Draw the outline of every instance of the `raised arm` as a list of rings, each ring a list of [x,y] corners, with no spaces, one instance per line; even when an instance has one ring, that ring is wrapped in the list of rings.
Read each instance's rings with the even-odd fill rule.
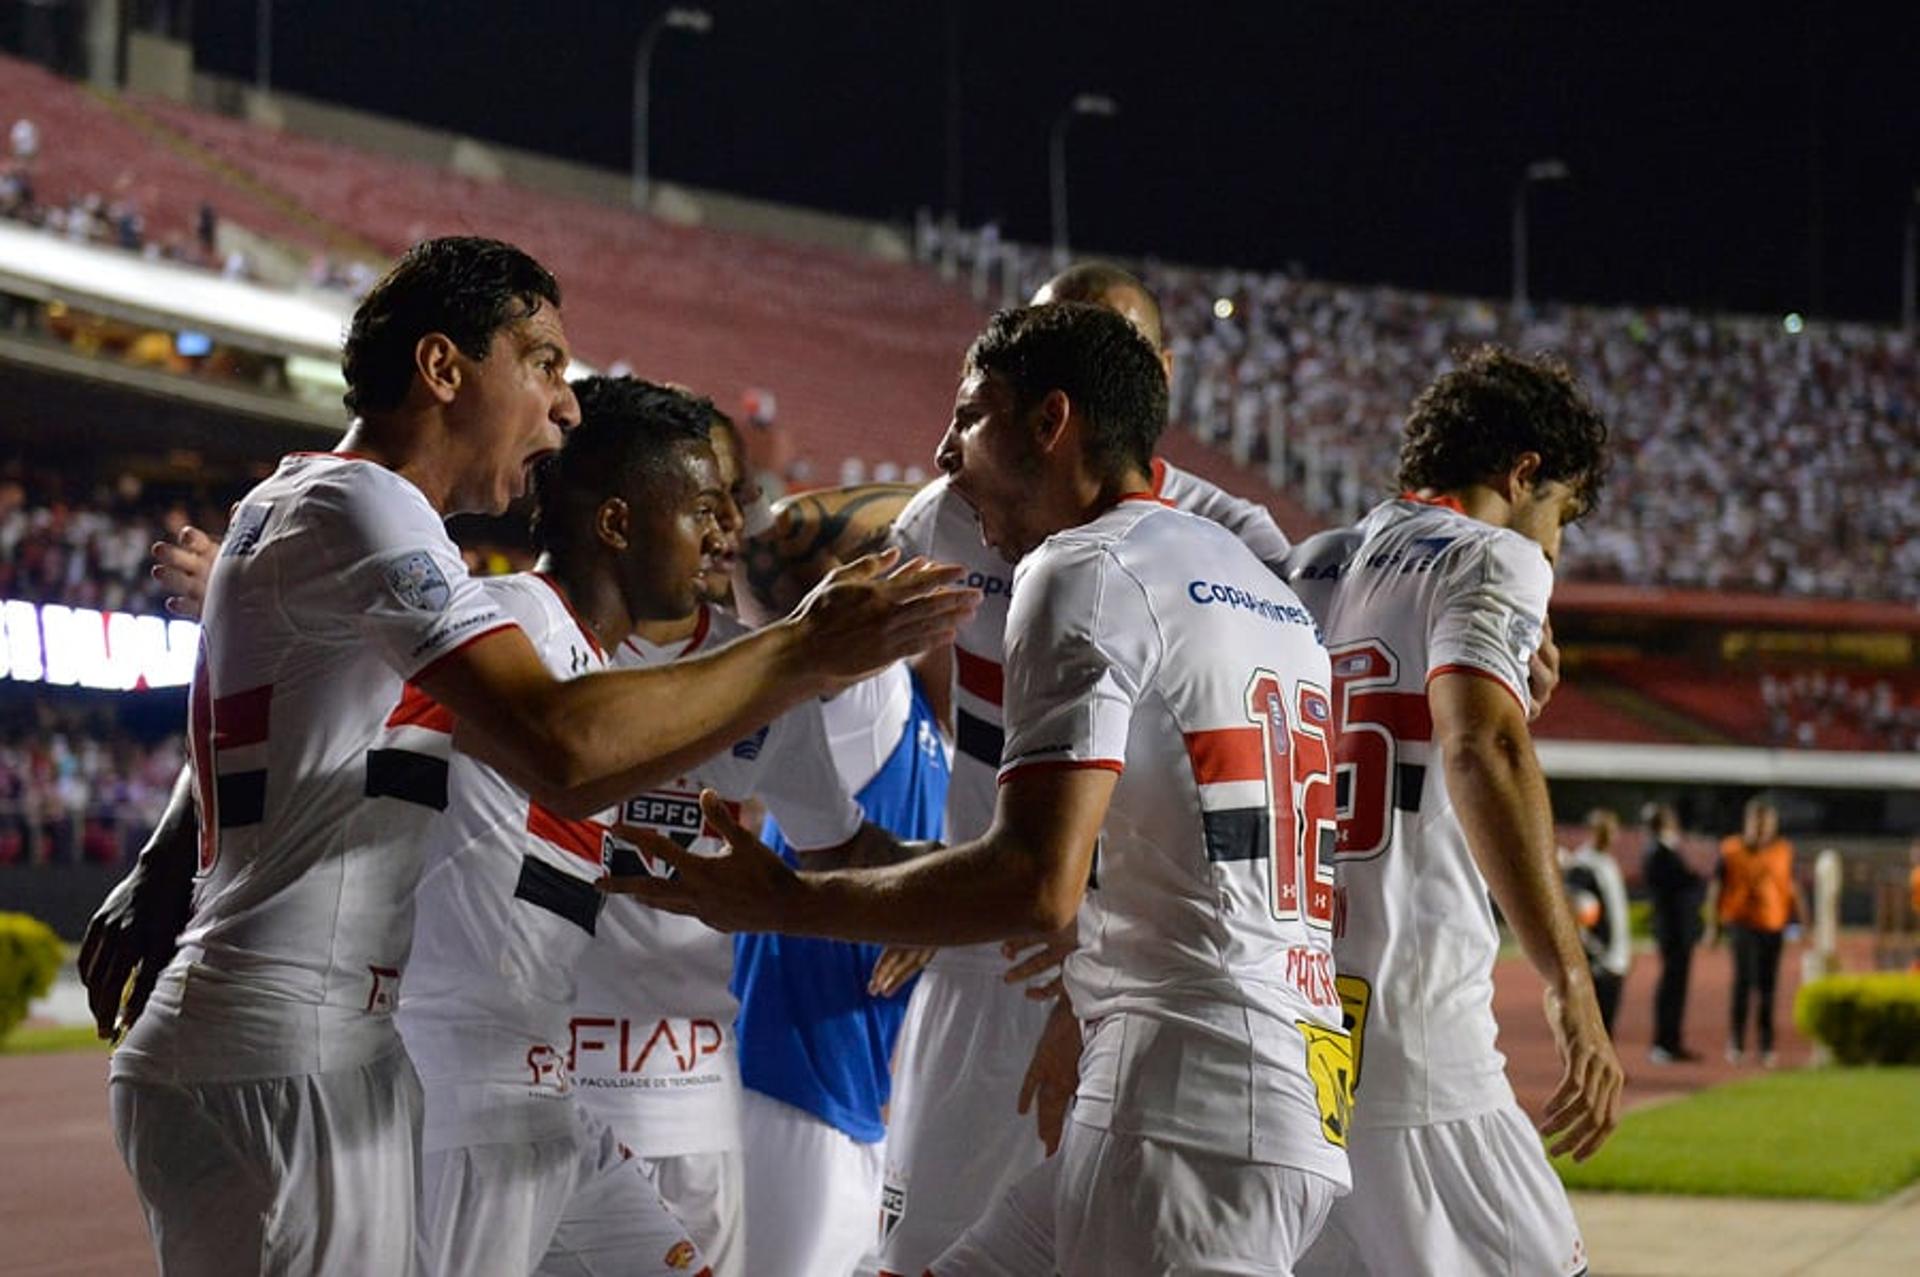
[[[866,558],[830,574],[787,619],[696,659],[644,669],[613,671],[555,681],[517,629],[503,630],[466,646],[416,678],[422,690],[453,713],[463,726],[463,742],[563,815],[586,815],[668,779],[804,699],[829,692],[934,644],[946,643],[975,602],[972,592],[948,588],[958,569],[916,561],[887,576],[893,555]]]
[[[1557,867],[1550,802],[1519,702],[1503,683],[1473,673],[1449,672],[1432,679],[1427,690],[1435,745],[1443,752],[1446,782],[1471,852],[1530,963],[1547,983],[1548,1013],[1564,1062],[1563,1080],[1547,1106],[1543,1131],[1559,1136],[1554,1153],[1571,1151],[1582,1160],[1598,1149],[1616,1125],[1623,1072],[1604,1027],[1578,931],[1566,901]]]

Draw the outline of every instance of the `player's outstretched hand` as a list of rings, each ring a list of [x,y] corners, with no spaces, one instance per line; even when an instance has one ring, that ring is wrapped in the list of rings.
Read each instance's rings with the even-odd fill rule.
[[[1549,988],[1546,998],[1546,1011],[1563,1064],[1563,1079],[1546,1106],[1540,1128],[1554,1156],[1571,1153],[1576,1161],[1584,1161],[1598,1151],[1617,1125],[1624,1072],[1605,1027],[1591,984],[1581,981],[1564,998]]]
[[[1530,658],[1528,677],[1530,698],[1529,721],[1535,721],[1541,716],[1560,680],[1561,655],[1552,635],[1551,620],[1544,619],[1540,644]]]
[[[730,849],[714,857],[693,853],[651,830],[618,825],[614,832],[674,871],[669,878],[645,874],[606,877],[597,884],[603,892],[630,896],[661,910],[695,917],[721,931],[779,931],[787,916],[787,905],[798,889],[798,874],[751,833],[738,824],[714,790],[704,790],[700,800],[708,824],[726,840]]]
[[[868,986],[868,994],[877,997],[890,997],[927,966],[939,950],[932,948],[918,948],[894,946],[886,948],[876,961]]]
[[[150,548],[154,563],[151,573],[169,592],[165,607],[177,616],[192,619],[200,617],[210,573],[221,543],[198,529],[190,526],[183,528],[174,540],[157,542]]]
[[[972,614],[981,599],[978,591],[954,585],[963,568],[916,558],[899,565],[899,551],[888,550],[856,560],[827,574],[796,608],[791,619],[802,628],[810,664],[832,684],[852,682],[936,645],[951,642],[958,627]]]
[[[1052,1000],[1062,995],[1061,967],[1067,957],[1077,946],[1078,927],[1076,922],[1050,934],[1012,939],[1002,943],[1001,954],[1011,964],[1003,976],[1003,982],[1010,985],[1028,983],[1024,993],[1028,999],[1038,1001]]]
[[[151,839],[126,876],[115,886],[90,921],[83,938],[77,962],[99,1038],[116,1042],[136,1022],[159,976],[176,952],[178,936],[190,916],[194,861],[190,856],[155,854]]]
[[[1034,1112],[1039,1137],[1049,1156],[1057,1151],[1068,1111],[1077,1086],[1083,1041],[1081,1027],[1065,997],[1057,999],[1022,1081],[1018,1099],[1018,1112],[1023,1115]]]

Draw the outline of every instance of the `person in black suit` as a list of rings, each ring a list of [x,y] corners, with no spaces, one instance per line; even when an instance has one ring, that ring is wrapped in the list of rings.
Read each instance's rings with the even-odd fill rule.
[[[1655,997],[1655,1033],[1649,1059],[1656,1064],[1693,1061],[1700,1058],[1683,1045],[1682,1029],[1692,953],[1702,933],[1702,910],[1707,890],[1707,877],[1692,870],[1679,850],[1681,827],[1674,809],[1666,804],[1650,804],[1643,814],[1650,835],[1641,875],[1652,906],[1652,928],[1662,961]]]

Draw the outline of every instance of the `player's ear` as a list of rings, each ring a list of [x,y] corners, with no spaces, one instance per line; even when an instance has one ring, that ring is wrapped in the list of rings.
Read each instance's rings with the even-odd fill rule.
[[[414,357],[416,374],[436,401],[443,404],[450,402],[458,391],[463,373],[458,346],[446,334],[431,332],[424,335],[416,342]]]
[[[1065,392],[1057,388],[1047,392],[1035,408],[1031,423],[1035,433],[1036,442],[1042,451],[1051,451],[1065,435],[1067,425],[1072,413],[1072,405]]]
[[[595,537],[602,544],[614,550],[625,551],[631,543],[631,508],[623,498],[609,497],[600,503],[594,512],[593,523]]]
[[[1521,496],[1532,492],[1539,480],[1542,458],[1537,452],[1527,451],[1516,457],[1505,474],[1501,476],[1500,488],[1502,496],[1511,503]]]

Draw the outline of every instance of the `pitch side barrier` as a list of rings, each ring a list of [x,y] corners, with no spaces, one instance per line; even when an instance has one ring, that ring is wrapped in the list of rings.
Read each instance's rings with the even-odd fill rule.
[[[1550,780],[1625,781],[1753,786],[1777,788],[1799,787],[1868,790],[1920,790],[1920,755],[1847,751],[1785,750],[1733,747],[1538,740],[1535,747],[1543,770]]]

